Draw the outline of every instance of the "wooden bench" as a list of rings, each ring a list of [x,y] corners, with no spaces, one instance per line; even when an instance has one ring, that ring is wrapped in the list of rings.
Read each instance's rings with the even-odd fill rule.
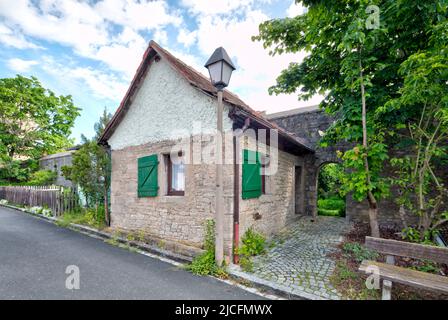
[[[379,275],[383,282],[382,300],[391,300],[392,282],[399,283],[423,289],[444,293],[448,293],[448,277],[444,276],[427,273],[401,267],[395,265],[395,256],[405,257],[428,260],[440,263],[448,264],[448,248],[426,245],[417,244],[394,240],[370,237],[366,237],[365,245],[367,248],[386,255],[386,263],[364,260],[358,269],[366,273],[372,273],[372,267],[379,271]]]

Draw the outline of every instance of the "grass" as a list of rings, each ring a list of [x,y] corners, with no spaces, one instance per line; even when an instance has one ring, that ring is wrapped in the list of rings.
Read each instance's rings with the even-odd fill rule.
[[[337,261],[334,273],[332,275],[330,278],[330,282],[335,286],[345,299],[352,300],[377,300],[381,298],[381,291],[373,289],[368,289],[365,283],[365,278],[353,268],[349,261],[345,259],[342,259]]]
[[[210,275],[225,279],[229,277],[226,271],[225,266],[220,266],[216,264],[215,259],[215,237],[214,235],[215,225],[213,220],[207,220],[205,224],[205,229],[204,246],[205,252],[197,257],[189,264],[185,266],[185,269],[196,275]]]
[[[319,199],[317,203],[318,207],[318,214],[322,216],[331,216],[344,217],[345,215],[345,202],[343,199],[335,198],[327,198],[323,199]]]

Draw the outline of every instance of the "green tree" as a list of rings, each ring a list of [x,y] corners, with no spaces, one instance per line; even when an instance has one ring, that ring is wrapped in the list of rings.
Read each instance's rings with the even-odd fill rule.
[[[20,161],[28,159],[30,161],[39,159],[43,155],[56,152],[72,144],[69,136],[75,120],[81,110],[73,105],[71,96],[57,96],[50,90],[43,87],[36,77],[29,78],[18,75],[14,78],[6,78],[0,79],[0,163],[6,170],[6,178],[20,180],[28,178],[30,166],[37,168],[36,163],[30,163],[24,168],[20,166]]]
[[[68,179],[80,186],[87,200],[88,207],[97,207],[104,204],[106,215],[106,223],[109,224],[108,207],[108,196],[110,181],[110,158],[108,153],[102,146],[98,145],[96,138],[90,140],[82,135],[82,146],[74,153],[71,166],[66,166],[62,167],[63,175]],[[105,108],[103,113],[98,122],[94,124],[95,132],[95,137],[99,137],[112,116]]]
[[[290,93],[299,92],[299,99],[307,99],[316,94],[322,94],[326,97],[320,105],[326,112],[337,116],[337,120],[327,132],[322,142],[322,146],[339,141],[354,143],[354,147],[340,154],[347,172],[343,180],[343,192],[352,192],[355,199],[368,201],[371,230],[372,236],[379,236],[377,217],[377,201],[388,195],[388,180],[381,175],[385,161],[388,157],[388,141],[396,136],[393,130],[398,122],[402,122],[407,118],[409,110],[402,112],[395,110],[379,114],[378,110],[391,100],[399,97],[404,78],[398,71],[402,63],[413,54],[430,46],[427,33],[439,19],[446,19],[446,3],[442,1],[423,1],[379,0],[375,1],[359,0],[338,1],[305,0],[299,1],[309,9],[306,13],[293,18],[275,19],[260,24],[259,35],[253,38],[263,42],[264,46],[270,49],[271,55],[293,52],[306,51],[307,55],[301,63],[293,63],[277,77],[277,84],[268,89],[271,94]]]
[[[100,117],[98,122],[94,124],[95,135],[94,139],[98,141],[103,133],[107,125],[112,118],[113,115],[109,112],[107,111],[107,107],[104,107],[104,109],[102,114]]]

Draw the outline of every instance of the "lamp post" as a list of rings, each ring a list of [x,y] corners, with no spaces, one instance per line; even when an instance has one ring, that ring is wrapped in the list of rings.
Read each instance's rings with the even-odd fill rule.
[[[209,72],[211,81],[213,85],[217,90],[218,103],[217,114],[217,132],[215,142],[216,140],[216,169],[215,220],[215,261],[220,267],[222,264],[224,255],[223,240],[224,212],[223,206],[224,202],[223,195],[223,155],[222,151],[223,143],[223,89],[228,86],[231,75],[235,68],[230,58],[224,48],[218,47],[214,52],[205,65]]]

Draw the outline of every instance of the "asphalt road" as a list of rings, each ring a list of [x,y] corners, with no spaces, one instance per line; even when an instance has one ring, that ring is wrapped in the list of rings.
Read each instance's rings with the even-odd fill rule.
[[[195,276],[168,263],[104,243],[103,241],[54,225],[16,210],[0,207],[0,299],[205,299],[209,300],[218,299],[260,299],[259,296],[249,293],[237,287],[226,284],[212,278]],[[79,266],[80,289],[71,290],[66,288],[66,279],[70,274],[65,273],[68,265]]]

